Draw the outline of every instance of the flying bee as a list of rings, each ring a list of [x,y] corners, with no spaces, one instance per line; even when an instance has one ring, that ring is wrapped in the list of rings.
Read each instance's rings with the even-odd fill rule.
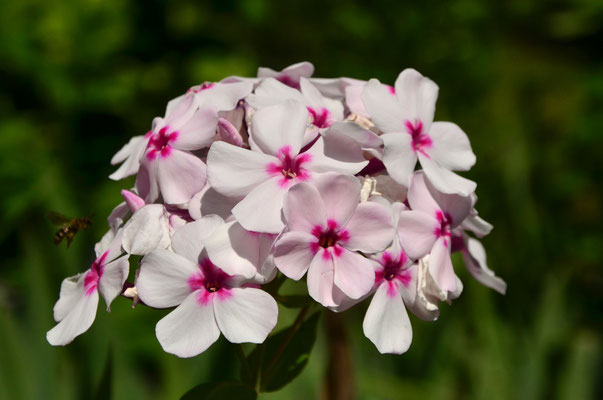
[[[55,212],[49,212],[48,215],[49,220],[55,225],[60,226],[60,227],[53,237],[54,244],[58,246],[65,237],[67,241],[67,248],[70,245],[74,237],[78,231],[86,229],[92,222],[90,218],[86,217],[74,218],[70,218]]]

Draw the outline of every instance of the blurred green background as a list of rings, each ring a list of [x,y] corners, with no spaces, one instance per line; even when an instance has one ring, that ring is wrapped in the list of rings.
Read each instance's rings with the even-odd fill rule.
[[[435,120],[455,120],[469,136],[479,162],[466,176],[478,181],[479,213],[496,227],[484,241],[491,267],[509,283],[506,297],[480,286],[466,272],[460,259],[454,259],[466,289],[452,307],[443,304],[440,320],[431,324],[412,318],[414,335],[412,348],[403,356],[382,356],[362,334],[361,324],[366,304],[343,314],[354,366],[355,391],[359,399],[603,399],[602,372],[603,280],[600,270],[603,257],[602,219],[603,121],[603,2],[598,0],[542,1],[449,0],[444,2],[360,1],[187,1],[17,0],[0,2],[0,210],[0,399],[88,399],[98,390],[110,349],[113,356],[110,393],[114,399],[173,399],[196,384],[211,379],[236,376],[238,365],[233,349],[222,339],[203,355],[185,361],[162,352],[154,336],[154,323],[167,313],[140,307],[132,311],[130,302],[119,298],[107,314],[101,305],[93,328],[64,349],[47,345],[44,333],[53,326],[52,311],[63,278],[88,268],[93,258],[93,246],[107,228],[103,220],[133,181],[111,182],[109,159],[131,136],[147,132],[153,117],[163,115],[166,102],[195,84],[235,74],[254,76],[258,65],[279,69],[304,59],[315,63],[317,77],[349,76],[392,83],[403,68],[414,67],[441,86]],[[261,397],[267,399],[306,399],[320,396],[326,370],[326,342],[323,322],[318,343],[305,372],[284,391]],[[93,228],[77,235],[70,249],[51,243],[55,229],[44,216],[51,209],[70,216],[95,215]],[[283,324],[295,317],[284,311]]]

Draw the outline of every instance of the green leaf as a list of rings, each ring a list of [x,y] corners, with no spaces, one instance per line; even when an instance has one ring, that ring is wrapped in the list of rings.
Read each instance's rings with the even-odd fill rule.
[[[111,348],[109,348],[108,355],[104,370],[98,387],[94,398],[97,400],[105,400],[111,398],[112,382],[112,365],[113,361],[112,352]]]
[[[303,321],[304,310],[297,321],[291,326],[269,337],[263,345],[256,348],[248,357],[249,363],[253,369],[260,373],[260,392],[270,392],[278,390],[286,385],[298,376],[306,366],[317,335],[317,327],[321,313],[317,312],[305,321]]]
[[[221,400],[226,399],[249,400],[253,400],[257,399],[257,394],[253,388],[241,382],[233,381],[219,381],[221,382],[204,383],[195,387],[182,396],[181,400]]]

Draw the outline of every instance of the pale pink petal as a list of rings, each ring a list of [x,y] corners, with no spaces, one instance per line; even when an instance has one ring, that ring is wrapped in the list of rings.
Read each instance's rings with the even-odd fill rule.
[[[304,154],[311,155],[310,161],[307,165],[307,168],[316,172],[338,172],[346,174],[355,174],[361,171],[368,163],[362,156],[361,148],[357,144],[355,148],[340,148],[334,152],[331,146],[331,151],[327,152],[323,138],[319,137],[313,145]],[[354,145],[352,142],[348,144]],[[351,151],[352,153],[346,151]]]
[[[243,143],[243,139],[240,133],[234,125],[228,120],[224,118],[220,118],[218,122],[218,132],[222,140],[226,142],[235,146],[242,147]]]
[[[108,225],[110,226],[111,230],[115,231],[122,226],[124,221],[130,214],[129,208],[125,202],[122,202],[115,207],[111,212],[107,220]]]
[[[84,292],[83,281],[85,273],[80,273],[78,274],[64,279],[61,284],[59,300],[56,303],[53,309],[53,314],[55,321],[59,322],[64,319],[75,306],[82,296]]]
[[[383,162],[390,176],[398,183],[408,188],[410,178],[413,173],[417,160],[417,155],[412,147],[412,136],[404,132],[396,132],[392,133],[387,133],[381,136],[384,143]]]
[[[210,87],[195,94],[195,100],[200,108],[209,107],[219,111],[228,111],[234,109],[240,100],[248,96],[251,92],[254,84],[248,80],[243,82],[227,83],[215,83]]]
[[[108,233],[106,234],[107,238],[100,243],[95,246],[95,250],[97,258],[102,254],[106,252],[107,254],[105,257],[104,262],[105,264],[110,262],[118,257],[123,254],[122,244],[123,240],[123,229],[119,229],[112,237],[111,240],[105,240],[112,236]]]
[[[186,224],[176,230],[172,236],[171,241],[172,249],[177,253],[185,257],[190,260],[194,261],[198,260],[206,242],[224,225],[223,219],[216,215],[208,215],[200,219]]]
[[[301,279],[308,269],[314,258],[314,254],[311,250],[311,243],[316,242],[316,238],[309,233],[293,231],[295,232],[287,232],[281,235],[275,244],[274,251],[274,261],[277,267],[283,274],[292,279],[297,280]]]
[[[88,330],[92,324],[95,318],[99,299],[99,295],[96,289],[89,294],[85,294],[83,283],[83,279],[81,279],[81,289],[80,296],[71,309],[57,325],[46,333],[47,342],[54,346],[63,346],[73,341],[78,336]]]
[[[249,279],[254,277],[265,260],[260,258],[260,234],[247,231],[237,221],[231,221],[221,226],[211,235],[206,242],[206,249],[210,259],[213,263],[219,266],[225,272],[230,275],[241,275]]]
[[[164,158],[160,157],[155,160],[157,164],[157,180],[162,195],[165,202],[169,204],[182,204],[186,203],[198,192],[205,186],[206,180],[206,166],[201,159],[190,153],[174,149],[169,156]]]
[[[105,300],[107,307],[107,311],[109,311],[111,302],[118,296],[121,294],[125,282],[129,273],[129,261],[127,256],[113,261],[104,266],[103,271],[98,284],[98,290]]]
[[[348,108],[351,112],[366,118],[370,117],[362,101],[361,95],[364,89],[364,84],[360,84],[358,85],[350,85],[345,88],[345,98],[346,104]]]
[[[254,113],[252,121],[252,134],[254,141],[262,150],[265,154],[275,155],[287,145],[292,156],[298,154],[301,148],[308,121],[308,110],[300,103],[292,100],[263,108]]]
[[[349,234],[349,238],[344,247],[354,250],[357,250],[368,253],[373,253],[384,250],[392,241],[395,233],[393,228],[391,212],[385,207],[380,204],[373,202],[365,202],[360,203],[347,223],[345,227]]]
[[[375,262],[347,249],[343,249],[341,253],[333,256],[334,270],[334,284],[346,295],[353,299],[357,299],[367,294],[372,288],[375,280],[374,265]]]
[[[405,304],[409,308],[414,306],[416,302],[417,293],[418,275],[418,267],[416,263],[410,266],[404,270],[403,275],[405,279],[401,282],[398,283],[400,293]]]
[[[452,193],[464,196],[468,196],[476,190],[476,183],[437,165],[434,161],[420,153],[418,155],[422,167],[430,182],[442,193]]]
[[[312,232],[315,226],[326,226],[327,220],[325,208],[322,198],[316,187],[308,183],[300,182],[292,187],[286,195],[283,207],[283,211],[289,231],[302,231],[308,233]]]
[[[157,182],[157,163],[151,162],[144,157],[143,157],[140,164],[140,168],[136,177],[136,182],[135,184],[137,193],[148,203],[154,202],[159,196],[159,188]]]
[[[194,101],[194,96],[190,95],[183,95],[169,102],[166,108],[166,115],[164,119],[157,118],[159,119],[154,120],[153,129],[155,133],[162,127],[166,125],[176,126],[180,126],[192,116],[198,107],[197,106]]]
[[[454,228],[460,225],[469,215],[471,211],[473,202],[470,196],[461,196],[457,194],[443,193],[437,190],[437,189],[429,180],[425,180],[425,184],[432,198],[437,204],[439,209],[448,215],[450,219],[451,228]]]
[[[209,146],[214,139],[218,122],[218,117],[217,113],[214,109],[206,108],[201,108],[194,113],[189,120],[185,121],[183,125],[179,127],[175,126],[172,128],[177,131],[178,135],[173,147],[183,150],[197,150]]]
[[[381,137],[353,122],[346,121],[335,123],[322,134],[325,144],[325,155],[338,160],[350,162],[360,162],[364,160],[362,153],[362,149],[376,149],[380,150],[383,146],[383,141]]]
[[[119,168],[109,176],[110,179],[115,180],[119,180],[137,173],[139,168],[139,161],[145,150],[148,139],[141,135],[133,137],[123,148],[118,151],[111,160],[111,164],[114,165],[123,162]]]
[[[305,105],[312,107],[325,107],[324,97],[316,87],[306,78],[302,77],[300,80],[300,90],[303,95],[305,99]]]
[[[286,77],[290,78],[292,82],[299,82],[300,77],[310,77],[314,72],[314,66],[309,62],[301,62],[299,63],[293,64],[283,69],[282,71],[278,72],[272,69],[264,67],[258,67],[257,77]]]
[[[457,291],[457,278],[454,271],[450,256],[450,240],[446,238],[442,237],[437,239],[430,254],[429,265],[429,270],[431,275],[441,290],[453,293]]]
[[[271,163],[279,162],[277,158],[272,156],[253,151],[248,150],[223,142],[215,142],[211,147],[207,158],[208,170],[208,180],[212,188],[226,196],[242,196],[247,194],[258,185],[267,180],[270,176],[267,171],[267,166]]]
[[[199,267],[195,262],[173,252],[166,250],[157,250],[142,258],[140,272],[137,279],[136,284],[139,296],[144,303],[152,307],[159,308],[166,308],[175,306],[181,303],[190,294],[192,290],[188,283],[189,278],[200,271]]]
[[[435,217],[437,212],[441,210],[440,206],[433,197],[429,187],[428,188],[426,177],[422,171],[418,171],[412,175],[409,189],[407,195],[409,204],[412,210],[421,211],[432,217]]]
[[[165,214],[165,207],[161,204],[150,204],[141,208],[133,214],[129,221],[124,225],[122,244],[124,250],[129,254],[144,255],[156,249],[164,249],[168,247],[170,243],[168,220]]]
[[[144,199],[141,198],[141,197],[134,193],[128,190],[122,190],[121,193],[131,213],[133,213],[145,205]]]
[[[188,295],[178,307],[158,322],[156,326],[156,335],[164,351],[184,358],[196,356],[204,351],[216,341],[220,335],[220,331],[216,322],[212,305],[201,305],[197,300],[197,295],[199,290]]]
[[[414,69],[408,68],[401,72],[395,83],[396,96],[401,106],[410,117],[406,119],[412,120],[416,118],[420,120],[427,132],[433,120],[435,109],[435,105],[438,95],[439,88],[433,81],[428,78],[423,76]]]
[[[334,265],[331,257],[325,258],[322,252],[318,252],[313,258],[309,268],[307,278],[308,294],[316,301],[326,307],[339,307],[346,297],[340,289],[335,286],[334,281]]]
[[[246,101],[250,106],[256,110],[278,104],[288,100],[294,100],[302,104],[305,104],[305,99],[301,92],[286,85],[273,78],[267,78],[260,83],[256,88],[253,94],[247,97]]]
[[[363,323],[363,330],[366,337],[371,340],[382,354],[401,354],[407,351],[412,341],[412,330],[409,318],[401,297],[397,291],[391,292],[387,284],[381,284],[373,297],[365,315]]]
[[[232,213],[240,224],[246,229],[250,231],[273,233],[278,233],[282,230],[284,226],[281,215],[281,211],[287,189],[281,185],[281,179],[278,177],[273,177],[258,186],[254,189],[240,202],[233,208]]]
[[[333,219],[341,226],[345,225],[352,215],[359,203],[361,185],[358,179],[353,176],[333,173],[325,173],[316,178],[313,183],[317,188],[324,203],[327,219]]]
[[[466,249],[464,249],[463,254],[464,261],[467,268],[474,278],[484,285],[495,290],[504,295],[506,292],[507,284],[500,278],[496,276],[494,272],[488,267],[485,250],[482,244],[477,240],[469,237],[465,235],[465,243]]]
[[[489,234],[494,227],[489,223],[477,215],[471,215],[464,220],[461,225],[462,229],[467,230],[473,232],[479,239]]]
[[[213,306],[216,320],[220,330],[227,340],[233,343],[241,343],[245,342],[256,343],[262,343],[273,329],[276,325],[278,314],[278,309],[276,301],[267,293],[259,289],[253,288],[234,288],[230,289],[230,295],[226,298],[214,297]]]
[[[434,122],[429,131],[429,135],[432,140],[432,146],[426,149],[426,153],[439,165],[447,169],[465,171],[470,169],[475,163],[476,157],[471,148],[471,145],[467,136],[456,124],[449,122]]]
[[[403,112],[395,97],[391,95],[387,88],[376,79],[371,79],[364,87],[361,97],[365,107],[373,122],[381,131],[386,133],[391,132],[406,132],[403,116]]]
[[[406,253],[413,259],[417,259],[429,253],[431,250],[437,238],[435,234],[435,229],[439,227],[438,221],[434,218],[420,211],[405,211],[400,214],[397,229],[400,242]]]

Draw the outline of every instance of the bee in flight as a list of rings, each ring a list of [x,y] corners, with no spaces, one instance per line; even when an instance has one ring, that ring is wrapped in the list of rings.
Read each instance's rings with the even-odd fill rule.
[[[53,237],[54,244],[59,245],[64,238],[66,238],[68,247],[78,231],[86,229],[92,222],[90,218],[86,217],[74,218],[70,218],[56,212],[49,212],[48,215],[49,220],[55,225],[60,226],[60,227]]]

